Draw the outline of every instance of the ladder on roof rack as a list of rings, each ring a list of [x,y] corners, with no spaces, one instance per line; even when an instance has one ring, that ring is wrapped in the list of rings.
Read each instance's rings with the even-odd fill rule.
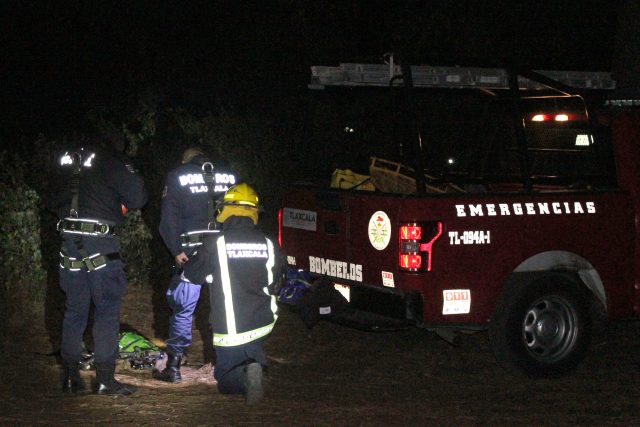
[[[509,88],[507,70],[500,68],[459,67],[450,67],[422,65],[411,67],[413,86],[417,88],[451,88],[496,90]],[[312,89],[322,89],[326,86],[401,86],[402,82],[395,78],[402,75],[400,66],[391,61],[387,64],[342,63],[338,66],[311,66],[311,82],[308,86]],[[536,72],[568,86],[578,89],[599,90],[610,90],[615,89],[615,82],[609,72],[575,71],[556,71],[542,70]],[[549,87],[529,79],[519,76],[518,81],[521,89],[537,90]]]

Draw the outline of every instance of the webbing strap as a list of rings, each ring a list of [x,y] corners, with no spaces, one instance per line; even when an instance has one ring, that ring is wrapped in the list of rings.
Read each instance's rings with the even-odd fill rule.
[[[69,217],[63,219],[58,222],[57,227],[58,231],[62,233],[96,236],[106,236],[115,234],[115,229],[114,225],[92,219],[74,218]]]
[[[93,271],[102,268],[111,260],[121,259],[119,253],[103,254],[98,253],[79,259],[65,255],[64,253],[60,252],[60,266],[71,271],[78,271],[85,269],[88,271]]]
[[[71,193],[72,197],[69,216],[73,217],[78,217],[78,201],[79,187],[80,173],[82,169],[82,156],[77,152],[72,154],[74,168],[71,180]]]
[[[209,221],[208,225],[209,229],[215,228],[216,221],[215,220],[215,216],[214,187],[215,183],[214,174],[214,165],[210,162],[204,162],[202,165],[203,177],[208,189],[208,217]]]
[[[181,247],[193,247],[202,245],[205,238],[210,235],[221,232],[218,230],[199,230],[181,234],[180,239]]]

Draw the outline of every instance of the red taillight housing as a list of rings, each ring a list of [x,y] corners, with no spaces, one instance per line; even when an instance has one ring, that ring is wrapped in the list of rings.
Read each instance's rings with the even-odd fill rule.
[[[442,222],[438,222],[414,223],[401,223],[399,229],[399,244],[398,265],[401,270],[412,271],[432,271],[432,262],[433,244],[441,236],[443,227]]]

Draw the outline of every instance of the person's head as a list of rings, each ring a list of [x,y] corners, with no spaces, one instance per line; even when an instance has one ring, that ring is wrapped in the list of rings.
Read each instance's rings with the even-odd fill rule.
[[[194,158],[205,155],[204,154],[204,152],[198,147],[190,147],[185,150],[182,155],[181,159],[181,163],[184,164],[191,162]]]
[[[232,216],[242,216],[251,218],[254,224],[258,224],[258,217],[260,209],[259,200],[257,193],[252,187],[245,183],[239,183],[229,188],[224,195],[221,202],[221,207],[219,213],[216,218],[218,222],[222,223]]]

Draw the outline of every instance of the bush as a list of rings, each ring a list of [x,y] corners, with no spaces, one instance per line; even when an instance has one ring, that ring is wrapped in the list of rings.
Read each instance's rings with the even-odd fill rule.
[[[123,258],[126,265],[126,271],[129,282],[139,284],[144,284],[148,282],[153,256],[150,245],[152,238],[152,234],[142,218],[140,210],[127,213],[122,229],[120,240]]]
[[[47,274],[42,265],[41,241],[40,236],[40,218],[39,211],[40,199],[36,191],[25,184],[22,172],[28,165],[16,155],[11,157],[4,150],[0,155],[0,161],[5,167],[1,172],[0,189],[0,272],[3,277],[2,291],[5,301],[16,298],[20,299],[27,298],[32,301],[37,302],[42,301],[46,293],[46,284]]]

